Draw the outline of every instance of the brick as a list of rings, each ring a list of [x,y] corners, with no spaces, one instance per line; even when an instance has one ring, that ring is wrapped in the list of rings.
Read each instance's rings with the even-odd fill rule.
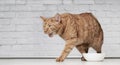
[[[119,38],[115,38],[115,37],[110,38],[106,37],[108,38],[104,38],[104,42],[105,44],[103,45],[114,45],[112,44],[117,45],[118,45],[119,41],[120,42]],[[114,40],[114,41],[113,42],[113,40]]]
[[[27,38],[31,38],[38,37],[36,38],[41,37],[49,37],[42,32],[44,31],[41,32],[1,32],[0,35],[1,37],[0,38],[16,38],[14,39],[19,38],[23,38],[23,39]]]
[[[120,1],[118,0],[105,0],[105,3],[108,4],[120,4]]]
[[[106,5],[95,4],[94,5],[90,5],[90,10],[101,11],[108,11],[110,9],[109,5],[104,4]]]
[[[97,11],[94,13],[96,17],[106,17],[106,12],[104,11]]]
[[[37,24],[40,25],[42,24],[42,20],[39,18],[14,18],[10,20],[11,24],[18,24],[22,25],[20,24],[26,25],[24,24],[29,25],[31,24],[32,25],[36,24],[37,26]]]
[[[62,0],[31,0],[26,3],[30,4],[62,4]]]
[[[7,25],[11,23],[10,20],[11,19],[0,19],[0,25]]]
[[[47,18],[54,16],[55,16],[56,13],[60,13],[58,11],[46,10],[47,11],[42,11],[42,14],[39,16],[49,17]]]
[[[38,45],[38,46],[37,45],[15,45],[13,46],[13,49],[15,49],[16,51],[23,51],[24,50],[24,51],[31,50],[32,51],[34,50],[35,51],[35,50],[39,50],[39,47],[42,47]],[[39,46],[39,47],[38,47]]]
[[[114,17],[112,18],[116,17],[120,17],[120,13],[118,12],[114,12],[108,11],[110,12],[106,12],[106,16],[109,17]]]
[[[89,6],[87,5],[60,5],[59,7],[58,5],[58,10],[69,11],[70,10],[71,11],[75,11],[73,10],[77,11],[75,10],[82,11],[88,11],[89,10]]]
[[[26,4],[27,2],[27,0],[15,0],[15,4],[21,4],[19,5],[23,4]]]
[[[74,0],[72,1],[76,4],[94,4],[94,0]]]
[[[105,0],[95,0],[95,4],[105,4]]]
[[[119,4],[114,4],[116,5],[110,5],[110,11],[115,12],[119,12],[120,10]]]
[[[103,52],[107,53],[106,54],[106,57],[118,57],[120,52],[115,49],[117,49],[120,48],[120,46],[116,45],[108,45],[103,47]],[[113,51],[116,50],[114,53],[111,53],[112,50]],[[111,51],[107,51],[110,50],[111,50]],[[113,42],[113,44],[114,44],[114,43]]]
[[[63,4],[72,4],[73,3],[72,0],[63,0]]]
[[[78,6],[79,11],[88,12],[89,10],[89,5],[78,5],[79,7]]]
[[[1,32],[0,35],[1,37],[0,38],[16,38],[18,33],[14,32]]]
[[[111,23],[111,24],[118,25],[120,24],[119,20],[120,22],[120,18],[118,17],[116,18],[112,18]]]
[[[43,0],[27,0],[27,4],[43,4],[43,1],[42,3]]]
[[[7,51],[11,49],[13,47],[9,45],[2,45],[4,46],[0,46],[0,51]],[[8,52],[4,52],[2,53],[6,53]],[[8,53],[8,55],[9,55],[9,54]]]
[[[35,11],[39,12],[38,11],[46,10],[46,7],[42,5],[14,5],[16,6],[11,6],[10,11],[23,12],[37,12]]]
[[[10,7],[9,6],[1,5],[0,8],[0,12],[7,11],[11,10],[10,9]]]
[[[36,37],[32,38],[19,38],[15,41],[17,41],[17,44],[30,45],[42,45],[40,46],[44,45],[45,41],[43,38],[39,38]],[[47,43],[46,42],[46,44],[47,44]]]
[[[46,7],[43,5],[29,5],[31,9],[31,11],[39,11],[46,10]]]
[[[15,31],[15,26],[13,25],[0,25],[0,32],[10,32]]]
[[[106,32],[105,30],[104,34],[106,38],[119,38],[120,36],[120,32],[112,32],[114,31],[108,32],[109,31]]]
[[[0,0],[0,4],[4,5],[7,4],[15,4],[15,0]]]
[[[15,17],[15,12],[0,12],[0,18],[11,18]]]
[[[43,0],[42,3],[45,4],[62,4],[62,0]]]
[[[40,15],[44,14],[42,13],[44,12],[17,12],[16,15],[17,18],[40,18]]]
[[[10,11],[19,12],[30,11],[30,7],[26,5],[12,5],[14,6],[10,6]]]
[[[30,38],[39,37],[37,36],[41,37],[42,36],[40,32],[17,32],[15,37],[18,38]]]
[[[97,17],[98,20],[102,25],[106,26],[104,25],[110,25],[108,24],[112,22],[112,19],[110,18],[106,18],[108,17],[104,18],[106,17]]]
[[[36,32],[40,30],[38,29],[41,28],[35,25],[16,25],[16,31],[25,32],[34,32],[32,31]]]
[[[47,8],[45,9],[49,11],[50,10],[54,11],[58,9],[59,5],[46,5],[45,7]]]
[[[5,38],[4,39],[0,39],[0,45],[12,45],[16,44],[16,39],[14,39],[8,38],[10,39]],[[8,42],[9,42],[9,43],[8,44]]]
[[[108,24],[110,25],[106,25],[106,31],[111,32],[111,31],[115,31],[119,33],[120,30],[119,29],[120,25],[116,25],[110,24],[112,25]],[[116,35],[116,37],[117,37],[117,36]]]

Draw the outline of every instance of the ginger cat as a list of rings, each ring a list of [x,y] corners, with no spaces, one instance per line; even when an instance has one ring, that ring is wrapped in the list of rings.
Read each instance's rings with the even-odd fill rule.
[[[62,52],[60,57],[56,58],[56,62],[63,62],[64,60],[73,48],[76,47],[81,54],[84,53],[88,53],[89,46],[90,47],[91,47],[96,50],[97,53],[101,53],[101,49],[103,42],[103,31],[98,21],[91,13],[87,13],[75,14],[67,13],[59,14],[57,13],[54,17],[46,18],[41,16],[42,19],[44,23],[43,27],[44,29],[44,33],[47,34],[51,37],[56,34],[57,34],[65,40],[66,42],[65,46]],[[85,57],[84,59],[83,54],[81,60],[84,61],[85,61]]]

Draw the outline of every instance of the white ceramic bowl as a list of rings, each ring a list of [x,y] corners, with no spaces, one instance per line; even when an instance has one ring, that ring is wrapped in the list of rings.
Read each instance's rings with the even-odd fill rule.
[[[88,61],[103,61],[105,56],[105,53],[83,53],[84,58]]]

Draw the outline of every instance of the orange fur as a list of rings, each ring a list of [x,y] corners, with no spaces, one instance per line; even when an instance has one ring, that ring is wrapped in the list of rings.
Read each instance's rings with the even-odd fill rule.
[[[66,44],[64,50],[62,52],[60,57],[56,59],[57,62],[61,62],[64,61],[64,60],[73,48],[75,47],[77,48],[79,52],[83,53],[87,53],[89,48],[90,47],[91,47],[97,51],[97,53],[101,53],[101,49],[103,42],[103,31],[98,21],[91,13],[87,13],[77,14],[63,13],[65,14],[57,14],[53,17],[49,18],[41,17],[43,19],[44,23],[44,32],[50,36],[50,37],[54,35],[54,34],[58,34],[61,37],[66,41]],[[81,59],[81,60],[85,60],[83,56]]]

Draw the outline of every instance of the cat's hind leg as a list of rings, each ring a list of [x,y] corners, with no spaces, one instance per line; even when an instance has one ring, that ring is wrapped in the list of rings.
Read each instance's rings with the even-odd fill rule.
[[[101,53],[101,51],[102,45],[93,45],[92,47],[97,53]]]
[[[96,50],[97,53],[101,53],[102,51],[101,50],[103,42],[103,32],[100,32],[100,35],[98,37],[94,38],[94,43],[93,41],[92,47],[95,51]]]
[[[86,61],[87,60],[83,57],[83,53],[88,53],[89,47],[87,44],[80,44],[82,45],[77,45],[76,47],[78,50],[82,55],[81,59],[82,61]]]

